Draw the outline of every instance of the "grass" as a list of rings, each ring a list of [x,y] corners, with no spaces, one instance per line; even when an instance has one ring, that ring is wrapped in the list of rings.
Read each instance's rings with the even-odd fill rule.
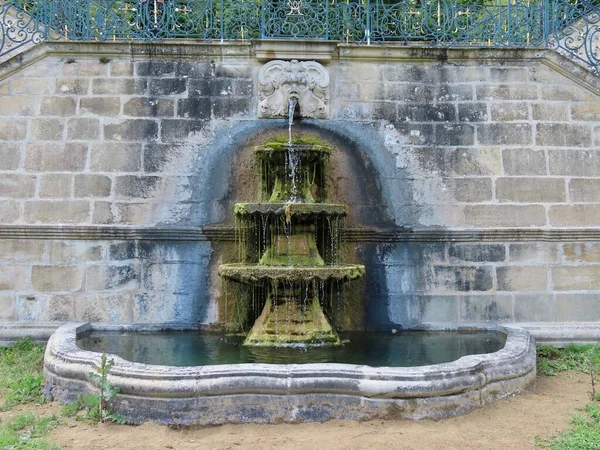
[[[538,372],[545,375],[552,376],[559,372],[570,371],[576,371],[590,374],[590,387],[592,388],[591,382],[592,377],[596,378],[600,368],[600,345],[571,345],[562,349],[558,349],[550,346],[540,345],[537,350],[538,356]],[[536,444],[541,447],[557,450],[600,450],[600,405],[598,401],[598,393],[593,400],[584,408],[583,413],[572,418],[573,427],[551,439],[537,439]]]
[[[44,348],[29,339],[21,339],[11,348],[0,348],[0,411],[8,411],[18,405],[31,404],[39,405],[45,401],[41,391],[43,380],[41,370]],[[55,416],[41,416],[33,412],[21,412],[16,416],[0,421],[0,450],[48,450],[61,449],[57,445],[44,441],[42,438],[49,433],[51,429],[58,425],[59,419]]]

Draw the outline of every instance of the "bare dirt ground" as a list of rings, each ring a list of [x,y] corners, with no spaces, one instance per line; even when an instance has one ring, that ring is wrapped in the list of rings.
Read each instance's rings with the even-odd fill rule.
[[[438,421],[372,421],[368,422],[334,421],[318,423],[264,425],[230,425],[177,430],[153,424],[145,424],[137,427],[108,424],[87,424],[71,421],[53,431],[50,439],[68,449],[83,450],[120,449],[129,450],[200,449],[278,449],[327,450],[342,449],[366,449],[370,450],[398,448],[407,449],[462,449],[534,449],[536,436],[546,439],[570,427],[570,417],[588,402],[591,388],[588,376],[570,373],[554,377],[539,376],[536,382],[523,394],[502,400],[464,416]],[[58,404],[41,407],[58,409]]]

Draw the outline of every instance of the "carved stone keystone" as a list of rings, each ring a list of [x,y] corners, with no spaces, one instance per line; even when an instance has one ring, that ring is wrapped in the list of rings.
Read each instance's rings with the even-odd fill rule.
[[[262,66],[258,74],[259,90],[259,102],[258,117],[265,118],[280,118],[288,116],[289,99],[297,99],[301,116],[307,118],[327,118],[329,114],[329,76],[327,70],[319,63],[312,61],[299,61],[295,60],[289,61],[273,60]]]

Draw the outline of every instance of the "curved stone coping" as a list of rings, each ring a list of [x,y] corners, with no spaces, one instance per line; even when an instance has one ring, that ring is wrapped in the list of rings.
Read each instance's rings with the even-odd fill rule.
[[[365,275],[365,265],[343,264],[331,266],[312,266],[308,267],[300,266],[273,266],[253,264],[252,265],[236,263],[233,264],[224,264],[220,265],[218,271],[220,276],[231,279],[241,281],[254,282],[267,279],[272,280],[300,280],[304,281],[319,280],[325,281],[330,280],[348,281],[360,278]]]
[[[342,204],[314,203],[293,203],[236,203],[234,210],[235,216],[241,216],[257,214],[266,215],[289,216],[312,216],[321,215],[342,217],[347,215],[348,207]]]
[[[190,367],[174,367],[133,363],[114,355],[108,356],[116,362],[109,375],[109,382],[121,390],[113,405],[114,409],[133,422],[152,420],[164,423],[207,424],[252,421],[263,422],[305,420],[325,420],[333,418],[369,419],[375,417],[439,418],[462,413],[498,398],[518,392],[534,379],[536,371],[535,341],[526,330],[506,327],[492,327],[507,334],[506,347],[494,353],[466,356],[449,363],[417,367],[375,367],[346,364],[236,364]],[[93,329],[90,324],[68,324],[59,328],[49,341],[45,354],[44,371],[49,395],[68,401],[95,389],[87,374],[98,371],[101,354],[79,349],[76,344],[77,334]]]

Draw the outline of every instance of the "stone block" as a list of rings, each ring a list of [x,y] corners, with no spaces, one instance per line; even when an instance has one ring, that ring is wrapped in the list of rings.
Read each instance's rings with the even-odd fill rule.
[[[564,150],[548,150],[550,174],[555,175],[579,176],[586,177],[597,177],[600,172],[600,151],[596,150],[582,150],[566,149]]]
[[[209,98],[191,98],[189,99],[182,99],[178,101],[177,110],[177,115],[182,118],[203,119],[209,119],[211,116],[211,102]]]
[[[28,272],[29,268],[25,265],[16,265],[0,265],[0,291],[16,291],[25,290],[28,288],[27,283]]]
[[[575,321],[582,322],[596,322],[600,320],[600,294],[595,293],[591,294],[556,294],[556,320],[560,322],[571,322]]]
[[[567,85],[564,82],[558,85],[542,85],[540,88],[541,100],[560,101],[573,101],[594,102],[598,100],[596,95],[587,90],[574,85]]]
[[[600,224],[600,204],[578,204],[574,205],[561,205],[551,206],[548,214],[550,222],[550,225],[562,227],[598,227]]]
[[[134,203],[115,203],[111,208],[115,223],[131,225],[146,225],[155,223],[152,219],[152,204],[148,203],[140,203],[136,202]]]
[[[529,119],[529,112],[528,105],[525,103],[500,102],[496,103],[492,102],[490,106],[491,114],[491,121],[523,121]]]
[[[12,200],[0,200],[0,223],[8,224],[13,223],[19,219],[21,215],[21,207],[19,202]]]
[[[36,180],[35,176],[27,175],[22,175],[6,173],[0,173],[0,197],[15,198],[22,198],[33,197],[35,192],[35,186]]]
[[[573,202],[600,202],[600,179],[581,179],[573,178],[569,180],[569,190],[570,200]]]
[[[437,84],[433,86],[433,97],[436,102],[455,102],[470,101],[474,100],[474,89],[472,84],[468,83],[469,84]],[[408,101],[418,101],[419,96],[417,94],[414,98]],[[424,89],[427,91],[432,89],[431,87],[425,85]],[[429,94],[424,96],[428,98]]]
[[[527,148],[515,148],[513,149],[504,149],[502,152],[502,157],[504,172],[505,175],[515,176],[524,175],[547,175],[546,160],[546,156],[544,150],[535,150]]]
[[[137,143],[94,143],[91,147],[91,160],[90,167],[93,172],[138,172],[141,167],[141,144]]]
[[[37,111],[38,100],[34,97],[20,95],[18,96],[3,96],[0,105],[0,116],[28,116],[35,115]]]
[[[207,97],[230,96],[249,96],[253,95],[254,87],[252,80],[246,79],[237,79],[229,77],[217,77],[213,78],[191,79],[188,82],[188,95],[191,97]]]
[[[86,78],[59,78],[56,82],[55,94],[64,95],[84,95],[88,94],[90,82],[90,79]]]
[[[506,256],[506,250],[505,245],[501,244],[451,244],[449,247],[449,252],[450,262],[454,264],[464,262],[500,262],[505,260]]]
[[[14,294],[0,294],[0,321],[12,321],[16,319],[16,298]]]
[[[111,61],[109,68],[110,76],[114,77],[117,76],[123,76],[130,77],[134,75],[134,63],[131,61]]]
[[[546,212],[544,206],[540,205],[465,205],[465,222],[467,226],[476,227],[521,227],[542,226],[546,225]]]
[[[150,78],[149,85],[149,94],[153,96],[168,96],[181,94],[187,92],[187,79],[183,78]]]
[[[102,175],[92,175],[83,174],[75,176],[74,187],[74,196],[78,198],[89,197],[109,197],[111,192],[112,181],[109,177]]]
[[[402,327],[416,327],[420,326],[422,322],[421,315],[421,296],[412,294],[413,295],[402,295],[390,294],[388,298],[387,307],[387,320],[393,324],[401,324]]]
[[[24,119],[10,119],[0,118],[0,141],[17,141],[25,139],[27,134],[27,121]]]
[[[455,296],[421,296],[421,319],[422,323],[454,323],[458,322],[459,314],[459,307],[458,298]]]
[[[565,261],[570,262],[596,263],[600,263],[600,243],[594,242],[579,242],[575,243],[567,243],[563,244],[563,253]]]
[[[129,78],[95,78],[92,82],[92,93],[95,95],[141,95],[145,93],[147,88],[147,81],[143,79]]]
[[[456,112],[454,104],[450,103],[430,104],[424,104],[398,103],[398,120],[408,122],[454,122],[456,119]],[[353,99],[356,95],[356,91],[349,97]]]
[[[84,97],[86,98],[81,98],[79,111],[81,115],[95,115],[107,117],[113,117],[118,115],[120,110],[120,99],[117,97]]]
[[[21,157],[21,149],[19,144],[13,143],[4,143],[0,145],[0,170],[5,170],[10,171],[18,169],[20,165]]]
[[[432,89],[428,86],[419,84],[406,84],[386,83],[384,91],[384,97],[390,101],[412,102],[423,103],[432,103],[435,97],[434,89]],[[441,101],[452,101],[451,99]]]
[[[143,170],[148,173],[157,172],[163,172],[181,173],[182,167],[182,162],[186,156],[189,158],[189,150],[184,146],[166,144],[150,143],[145,146],[143,152],[144,156],[143,161],[144,165]]]
[[[134,298],[133,293],[118,291],[116,292],[106,292],[84,293],[75,295],[75,314],[78,320],[95,322],[116,323],[130,323],[134,321],[133,311],[134,309]]]
[[[501,172],[501,154],[499,149],[489,148],[479,148],[475,149],[444,149],[443,172],[449,176],[472,176],[499,175]]]
[[[160,77],[168,75],[175,75],[175,61],[167,61],[153,60],[151,61],[144,61],[135,63],[135,72],[138,77]]]
[[[86,163],[88,152],[87,144],[83,143],[33,143],[27,145],[26,150],[25,169],[33,171],[50,171],[73,172],[78,172],[83,170]]]
[[[115,222],[115,218],[112,209],[112,202],[93,202],[92,223],[95,224],[111,224]]]
[[[404,139],[407,144],[418,145],[430,145],[433,139],[434,129],[431,124],[407,123],[397,122],[394,124],[397,131]],[[370,109],[364,118],[371,116],[372,111]],[[353,118],[352,116],[347,118]],[[355,117],[360,118],[362,117]]]
[[[41,175],[39,185],[39,198],[65,198],[72,197],[72,189],[73,179],[72,175],[54,174],[48,175]]]
[[[140,286],[140,277],[139,268],[135,264],[127,265],[89,266],[85,268],[85,291],[104,290],[137,290]]]
[[[479,322],[505,322],[513,320],[513,305],[512,296],[508,295],[496,294],[494,295],[479,295],[459,296],[460,321],[468,323]]]
[[[489,120],[489,117],[487,103],[479,102],[475,103],[458,103],[458,118],[459,122],[485,122]]]
[[[561,178],[514,178],[498,178],[496,181],[496,196],[498,200],[503,201],[531,203],[564,202],[566,199],[565,184],[565,180]]]
[[[556,301],[553,294],[539,293],[534,293],[530,294],[515,294],[514,305],[515,321],[520,322],[554,322],[556,315]]]
[[[532,143],[532,126],[528,123],[492,123],[488,124],[477,124],[477,138],[479,143],[485,145],[527,145]]]
[[[497,268],[498,291],[546,291],[548,282],[548,270],[546,267],[532,266],[502,266]]]
[[[227,118],[239,115],[247,115],[253,113],[253,109],[251,106],[251,97],[224,98],[218,97],[212,100],[212,109],[214,118],[218,119],[221,118]]]
[[[156,197],[162,187],[162,178],[155,176],[139,176],[127,175],[125,176],[118,176],[115,180],[115,194],[116,198],[149,198]]]
[[[600,290],[600,265],[581,265],[579,266],[560,266],[552,267],[552,282],[554,290],[560,291],[583,290]]]
[[[600,106],[597,101],[593,103],[575,104],[571,104],[571,119],[575,121],[585,121],[598,122],[600,119]]]
[[[492,185],[491,178],[448,178],[443,181],[449,188],[455,200],[459,202],[479,202],[490,201],[492,198]]]
[[[77,76],[81,77],[98,76],[107,77],[107,65],[99,62],[97,58],[94,60],[85,60],[79,59],[74,62],[65,62],[62,67],[62,72],[64,76]]]
[[[551,264],[559,261],[559,244],[536,242],[532,242],[530,243],[511,243],[509,246],[509,260],[511,263],[534,264]]]
[[[82,272],[81,267],[72,265],[58,266],[34,265],[31,272],[31,282],[34,289],[43,292],[72,291],[80,289],[82,285]]]
[[[74,97],[60,96],[52,96],[50,97],[46,97],[42,99],[40,109],[40,114],[50,116],[74,116],[76,112],[76,101]]]
[[[63,139],[64,121],[60,119],[48,118],[39,118],[35,119],[32,119],[30,123],[30,131],[29,135],[31,139],[43,141],[58,141]]]
[[[72,223],[83,223],[88,222],[89,218],[90,206],[89,202],[77,200],[75,201],[29,201],[25,203],[24,215],[26,223],[38,224],[51,223],[55,224]]]
[[[84,141],[97,140],[100,136],[100,122],[98,119],[88,118],[77,118],[69,120],[67,127],[67,136],[69,140],[86,140]]]
[[[33,262],[35,263],[44,261],[44,256],[45,242],[42,240],[20,240],[6,239],[4,240],[0,240],[0,260],[12,262]]]
[[[432,143],[435,145],[450,146],[470,146],[474,144],[474,126],[466,124],[436,124]]]
[[[526,68],[518,67],[499,68],[491,67],[490,70],[490,75],[489,79],[493,82],[506,83],[521,82],[525,82],[529,81],[529,76],[528,72]]]
[[[74,305],[74,296],[71,294],[64,294],[60,295],[49,295],[45,296],[45,307],[42,308],[43,316],[37,320],[54,321],[59,321],[63,322],[75,320]]]
[[[123,112],[126,116],[149,117],[173,117],[174,113],[174,104],[173,100],[165,99],[141,97],[133,98],[125,103],[123,108]]]
[[[492,289],[493,285],[493,268],[489,266],[433,266],[433,272],[431,284],[431,291],[452,293],[457,292],[480,291],[488,291]]]
[[[139,251],[139,247],[138,242],[132,241],[127,241],[123,242],[115,242],[110,244],[108,250],[108,259],[111,261],[120,261],[138,259],[142,259],[142,256]]]
[[[592,128],[584,125],[580,125],[557,123],[538,123],[536,126],[536,143],[541,146],[562,147],[590,147],[592,142]]]
[[[47,247],[48,262],[52,264],[60,264],[85,263],[92,261],[99,261],[103,259],[104,251],[104,247],[100,244],[90,241],[50,241]]]
[[[490,100],[494,101],[503,100],[534,100],[538,98],[537,86],[533,84],[499,84],[495,85],[482,84],[476,86],[476,92],[477,100]]]
[[[532,103],[532,119],[536,121],[563,122],[568,120],[569,114],[568,104],[554,103],[556,102],[548,103],[541,102],[543,103]]]
[[[35,78],[30,77],[26,78],[16,78],[11,80],[11,88],[13,94],[24,95],[42,95],[51,93],[53,86],[53,82],[52,78]]]
[[[148,141],[155,141],[158,137],[158,123],[152,120],[136,119],[131,120],[126,120],[119,123],[107,124],[104,127],[104,136],[106,140],[113,141],[129,141],[133,142]]]
[[[203,121],[197,120],[163,120],[161,123],[161,142],[187,142],[194,134],[201,133],[209,123],[208,121],[204,120]]]

